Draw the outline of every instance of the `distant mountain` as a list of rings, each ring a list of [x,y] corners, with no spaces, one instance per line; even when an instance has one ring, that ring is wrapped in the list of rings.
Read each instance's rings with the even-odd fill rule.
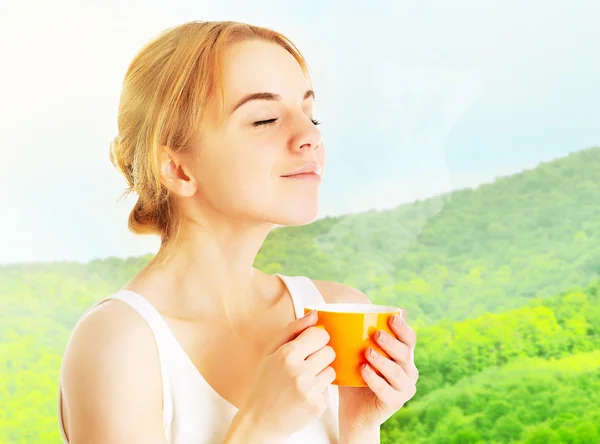
[[[478,316],[485,312],[499,312],[518,307],[533,297],[551,295],[572,286],[587,285],[600,274],[600,148],[590,148],[553,161],[540,164],[537,168],[497,180],[474,189],[467,189],[383,211],[374,211],[319,220],[308,226],[279,228],[270,234],[256,261],[258,268],[291,274],[307,274],[314,278],[340,281],[359,287],[375,302],[406,307],[409,318],[427,324],[445,318],[457,320]]]

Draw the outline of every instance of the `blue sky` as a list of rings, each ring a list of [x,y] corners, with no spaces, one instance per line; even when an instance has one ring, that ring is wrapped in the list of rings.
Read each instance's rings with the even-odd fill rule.
[[[192,1],[83,2],[74,1],[30,2],[0,7],[0,38],[6,42],[0,76],[2,161],[0,165],[0,263],[58,260],[86,261],[96,257],[137,255],[156,251],[158,239],[133,235],[126,230],[126,220],[134,198],[116,203],[126,184],[108,161],[108,143],[116,133],[116,112],[122,79],[130,60],[146,41],[165,28],[191,20],[236,20],[271,27],[289,36],[307,57],[317,95],[316,116],[320,121],[328,154],[327,174],[322,185],[322,216],[394,207],[406,202],[489,181],[600,143],[600,58],[600,2],[594,1],[406,1],[350,2]]]

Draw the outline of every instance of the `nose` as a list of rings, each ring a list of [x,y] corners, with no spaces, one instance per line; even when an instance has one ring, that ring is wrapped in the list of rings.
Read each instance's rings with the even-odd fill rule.
[[[318,128],[305,113],[302,112],[302,115],[297,119],[298,121],[294,135],[291,141],[291,145],[294,150],[302,151],[307,150],[316,150],[322,145],[322,137],[321,132]]]

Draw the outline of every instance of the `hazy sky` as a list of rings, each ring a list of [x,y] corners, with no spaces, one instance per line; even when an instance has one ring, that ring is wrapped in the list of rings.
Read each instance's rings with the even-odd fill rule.
[[[121,84],[128,64],[140,48],[163,29],[192,20],[236,20],[273,28],[291,37],[308,59],[317,96],[315,115],[321,124],[328,155],[326,175],[322,186],[322,215],[390,208],[402,203],[491,180],[600,143],[600,1],[585,1],[381,1],[373,2],[321,1],[285,2],[201,1],[59,2],[15,2],[13,7],[0,4],[0,36],[3,68],[0,72],[0,108],[2,160],[0,164],[0,263],[58,260],[88,260],[96,257],[137,255],[157,250],[157,238],[136,236],[126,230],[126,220],[134,198],[116,203],[126,184],[108,160],[108,143],[117,134],[116,116]]]

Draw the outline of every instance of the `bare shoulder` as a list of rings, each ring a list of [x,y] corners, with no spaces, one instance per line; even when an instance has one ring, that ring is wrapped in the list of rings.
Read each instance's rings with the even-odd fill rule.
[[[118,300],[109,300],[97,306],[86,315],[73,330],[65,351],[60,374],[64,409],[68,418],[67,436],[72,444],[109,442],[114,443],[136,442],[165,443],[162,425],[162,389],[157,348],[150,328],[144,319],[128,305]]]
[[[348,303],[371,304],[371,302],[363,292],[349,285],[333,281],[316,280],[312,280],[315,285],[322,295],[326,303]]]

